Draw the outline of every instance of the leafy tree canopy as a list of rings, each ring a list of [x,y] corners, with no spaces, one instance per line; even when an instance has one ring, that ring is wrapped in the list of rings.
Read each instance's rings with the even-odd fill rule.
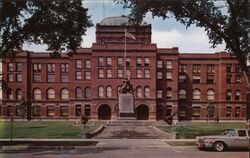
[[[247,63],[250,59],[250,55],[249,53],[250,49],[249,40],[250,25],[249,8],[249,0],[225,0],[224,3],[226,8],[227,8],[225,12],[223,12],[221,6],[216,5],[216,1],[208,0],[115,0],[119,3],[123,3],[125,8],[130,8],[131,10],[130,17],[132,21],[137,24],[140,23],[148,12],[151,12],[153,17],[156,16],[165,19],[171,16],[175,17],[177,21],[181,22],[183,24],[188,28],[192,24],[196,25],[196,26],[205,28],[208,36],[213,47],[225,41],[227,50],[232,51],[240,62],[242,68],[245,72]]]
[[[93,25],[89,19],[91,18],[87,14],[88,9],[84,8],[81,0],[3,0],[0,6],[1,10],[0,13],[0,31],[1,35],[0,48],[0,57],[10,57],[14,56],[17,50],[22,50],[22,45],[26,42],[32,42],[36,44],[46,44],[49,51],[53,51],[55,54],[61,51],[75,52],[75,51],[80,44],[82,40],[81,36],[85,34],[87,28]]]

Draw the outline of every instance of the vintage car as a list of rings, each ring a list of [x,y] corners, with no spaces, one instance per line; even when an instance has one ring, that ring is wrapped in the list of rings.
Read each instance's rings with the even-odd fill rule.
[[[229,129],[231,130],[226,130],[222,135],[206,136],[204,136],[196,137],[198,146],[200,148],[212,148],[217,151],[222,151],[226,149],[233,148],[249,148],[250,144],[250,131],[246,129]]]

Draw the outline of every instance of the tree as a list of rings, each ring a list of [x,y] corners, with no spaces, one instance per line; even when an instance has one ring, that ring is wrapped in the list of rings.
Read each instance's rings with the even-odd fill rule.
[[[233,53],[236,57],[240,65],[244,75],[247,81],[248,87],[248,98],[247,96],[248,104],[247,106],[249,110],[250,108],[250,74],[247,74],[247,66],[250,62],[250,47],[249,43],[250,35],[250,19],[249,15],[250,7],[249,0],[225,0],[223,6],[217,6],[216,1],[208,0],[115,0],[119,3],[122,3],[125,8],[130,8],[131,12],[129,16],[134,24],[139,24],[148,12],[151,12],[153,17],[157,16],[166,19],[170,17],[175,17],[175,19],[183,24],[188,28],[191,24],[204,28],[210,41],[209,42],[213,45],[210,47],[216,47],[216,45],[220,44],[224,41],[226,44],[226,50]],[[250,120],[250,110],[248,111],[248,117]]]
[[[215,113],[214,109],[214,105],[211,103],[207,103],[206,112],[207,110],[207,120],[208,122],[210,118],[213,117],[214,117],[214,111]]]
[[[27,102],[25,98],[23,96],[19,102],[19,104],[17,108],[19,109],[17,109],[19,114],[21,115],[22,121],[27,115]]]
[[[91,17],[87,15],[88,9],[84,8],[81,0],[55,0],[51,1],[37,0],[3,0],[0,6],[0,31],[1,35],[0,38],[0,57],[14,57],[16,53],[22,49],[22,45],[26,42],[32,42],[36,44],[46,44],[49,51],[53,51],[52,55],[57,54],[62,51],[68,51],[70,54],[76,51],[77,47],[79,47],[82,40],[81,36],[85,34],[87,28],[93,25],[89,18]]]

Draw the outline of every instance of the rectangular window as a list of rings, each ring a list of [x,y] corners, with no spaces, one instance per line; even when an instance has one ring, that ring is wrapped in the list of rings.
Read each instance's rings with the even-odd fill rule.
[[[126,71],[126,77],[131,77],[132,76],[131,71],[132,70],[128,69]]]
[[[201,65],[193,65],[193,74],[197,74],[201,73]]]
[[[166,61],[166,69],[172,69],[172,61]]]
[[[41,72],[41,64],[33,64],[33,72]]]
[[[146,78],[150,78],[150,70],[149,69],[145,69],[144,72],[144,77]]]
[[[69,64],[61,64],[61,72],[66,73],[69,71]]]
[[[87,71],[85,73],[85,79],[87,80],[91,80],[91,72]]]
[[[112,58],[111,57],[107,57],[107,66],[112,66]]]
[[[47,72],[55,72],[55,64],[47,64]]]
[[[209,64],[208,66],[207,64],[207,68],[206,71],[207,69],[207,74],[213,74],[214,72],[214,65]]]
[[[227,106],[226,109],[226,117],[231,117],[232,115],[232,107],[231,106]]]
[[[68,116],[69,114],[69,107],[67,106],[61,106],[60,109],[60,115],[63,116]]]
[[[33,76],[33,82],[41,82],[41,74],[39,73],[34,73]]]
[[[61,82],[69,82],[69,78],[68,74],[61,74]]]
[[[91,60],[87,59],[85,61],[85,68],[87,69],[91,68]]]
[[[144,66],[148,67],[149,65],[150,67],[150,60],[147,56],[144,60]]]
[[[122,69],[118,69],[117,71],[118,75],[117,74],[118,78],[123,78],[123,70]]]
[[[194,74],[193,77],[193,83],[200,83],[201,79],[201,78],[200,74]]]
[[[22,70],[22,63],[17,63],[17,68],[16,68],[18,72],[21,72]]]
[[[142,78],[142,70],[141,69],[137,69],[137,75],[136,73],[137,78]]]
[[[104,78],[104,70],[103,69],[99,69],[98,72],[98,77],[100,78]]]
[[[55,82],[55,74],[47,74],[47,82]]]
[[[8,63],[8,70],[9,72],[12,71],[10,72],[14,71],[14,63]]]
[[[173,94],[172,90],[167,90],[166,97],[168,99],[172,99],[173,95]]]
[[[132,58],[128,57],[126,59],[126,66],[129,66],[127,67],[131,66],[131,59]]]
[[[231,72],[232,65],[231,64],[227,64],[226,67],[226,72],[229,73]]]
[[[41,116],[41,107],[42,106],[36,105],[32,107],[32,112],[33,116]]]
[[[163,66],[163,61],[159,61],[161,60],[157,61],[157,68],[162,68]]]
[[[112,70],[111,69],[107,69],[106,71],[107,75],[107,78],[112,78]]]
[[[82,67],[82,60],[76,60],[76,68],[77,68],[81,69]]]
[[[22,73],[17,73],[16,76],[16,81],[18,82],[22,82]]]
[[[187,79],[186,75],[179,75],[179,83],[186,83]]]
[[[157,90],[157,98],[162,98],[163,96],[163,91],[161,90]]]
[[[235,71],[236,73],[240,73],[241,71],[240,65],[238,64],[236,64],[235,67]]]
[[[118,57],[117,62],[117,66],[119,67],[123,66],[123,58],[122,57]]]
[[[166,72],[166,79],[168,80],[172,80],[172,72]]]
[[[136,65],[138,66],[142,66],[142,58],[141,57],[137,57]]]
[[[99,57],[98,60],[98,65],[101,66],[105,66],[104,58],[103,57]]]
[[[77,80],[81,80],[82,78],[82,72],[80,71],[76,71],[75,74],[75,79]]]
[[[157,72],[157,79],[163,79],[163,73],[161,72]]]
[[[53,105],[49,105],[48,107],[47,105],[46,112],[47,116],[55,116],[55,107]]]
[[[192,116],[195,117],[200,117],[201,108],[199,107],[193,107]]]
[[[209,84],[213,84],[214,82],[214,74],[207,74],[207,83]]]
[[[239,84],[240,82],[241,84],[241,74],[236,74],[235,77],[235,83]]]
[[[226,76],[226,81],[228,84],[232,83],[232,75],[230,74]]]
[[[12,73],[8,73],[8,82],[14,82],[14,78]]]
[[[185,65],[179,65],[179,73],[186,73],[187,71],[187,65],[183,64]]]

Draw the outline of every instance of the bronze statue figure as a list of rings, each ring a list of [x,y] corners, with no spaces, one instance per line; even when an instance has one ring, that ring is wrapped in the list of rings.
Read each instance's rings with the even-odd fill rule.
[[[127,78],[126,78],[120,86],[121,87],[119,91],[120,94],[124,94],[129,93],[133,94],[134,91],[133,86],[130,81],[130,77],[129,77]]]

